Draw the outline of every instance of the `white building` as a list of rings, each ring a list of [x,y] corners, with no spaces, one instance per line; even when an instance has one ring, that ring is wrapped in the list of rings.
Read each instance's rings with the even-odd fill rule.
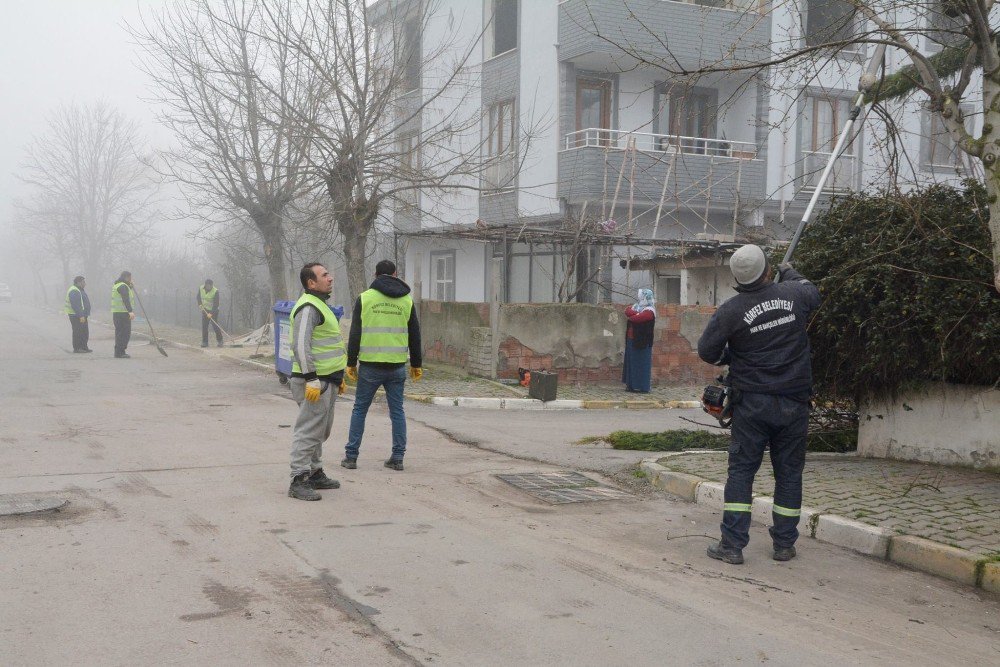
[[[849,111],[868,56],[864,49],[823,54],[814,63],[765,72],[710,74],[695,79],[670,77],[652,63],[669,61],[690,71],[709,63],[763,60],[790,47],[834,36],[841,38],[861,29],[844,11],[846,0],[800,0],[760,15],[758,0],[561,0],[439,0],[417,38],[425,63],[408,96],[427,105],[400,141],[447,118],[481,116],[477,129],[455,139],[465,147],[477,145],[490,164],[480,177],[467,177],[467,188],[441,196],[417,195],[411,205],[390,212],[406,280],[420,285],[423,299],[488,301],[493,270],[500,270],[501,299],[512,302],[570,300],[631,302],[637,287],[653,287],[660,303],[717,304],[732,294],[727,257],[741,242],[787,239],[794,230]],[[898,178],[913,182],[958,178],[969,169],[931,115],[915,101],[891,107],[907,155]],[[868,119],[837,164],[827,188],[830,194],[881,184],[888,175],[884,125]],[[443,79],[460,60],[464,65],[456,93],[440,96]],[[914,10],[900,10],[894,20],[922,28],[929,19]],[[907,64],[901,51],[888,51],[887,72]],[[588,233],[573,240],[583,220]],[[927,51],[940,47],[922,36]]]

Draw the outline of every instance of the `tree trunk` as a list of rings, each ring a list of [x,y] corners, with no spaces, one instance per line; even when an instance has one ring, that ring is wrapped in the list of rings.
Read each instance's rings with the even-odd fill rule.
[[[358,229],[365,225],[348,223],[340,225],[341,233],[343,237],[343,251],[350,295],[349,303],[353,304],[358,296],[367,289],[369,282],[365,264],[366,259],[367,231],[370,225],[365,229]],[[348,227],[352,228],[348,234]]]
[[[1000,165],[995,161],[991,168],[986,168],[985,173],[986,187],[989,200],[989,227],[992,245],[994,288],[1000,293]]]
[[[290,296],[287,283],[280,216],[272,213],[252,217],[261,235],[263,243],[263,250],[268,270],[272,301],[283,300],[288,300]]]

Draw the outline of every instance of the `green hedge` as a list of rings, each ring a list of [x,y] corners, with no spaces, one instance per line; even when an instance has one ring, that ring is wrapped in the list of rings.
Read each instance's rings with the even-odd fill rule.
[[[792,264],[819,286],[824,301],[810,323],[815,383],[820,392],[857,398],[894,393],[927,379],[979,385],[993,385],[1000,377],[1000,298],[992,286],[992,269],[986,192],[982,185],[970,181],[962,188],[936,186],[906,194],[855,195],[837,200],[829,211],[808,226]]]

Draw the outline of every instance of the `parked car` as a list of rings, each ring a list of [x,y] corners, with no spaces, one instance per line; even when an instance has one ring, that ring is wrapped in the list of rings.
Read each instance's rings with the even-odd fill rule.
[[[12,302],[12,293],[8,285],[4,283],[0,283],[0,302]]]

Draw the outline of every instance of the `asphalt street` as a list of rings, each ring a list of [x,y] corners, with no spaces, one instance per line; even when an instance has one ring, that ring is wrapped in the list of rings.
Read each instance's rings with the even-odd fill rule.
[[[551,505],[497,479],[496,474],[574,470],[615,472],[643,456],[572,443],[623,426],[657,431],[674,425],[680,411],[498,412],[408,404],[410,444],[404,473],[383,469],[391,438],[384,404],[373,406],[357,471],[339,468],[351,403],[339,401],[325,469],[344,484],[313,504],[287,498],[288,452],[295,406],[274,376],[203,355],[200,351],[168,348],[169,359],[135,338],[128,361],[113,359],[110,329],[92,326],[92,355],[72,354],[66,316],[0,303],[0,496],[65,498],[69,503],[60,512],[0,519],[0,665],[100,664],[597,665],[731,664],[826,665],[834,664],[995,665],[1000,655],[1000,601],[997,597],[809,540],[790,564],[771,561],[766,529],[755,527],[744,567],[726,566],[703,555],[720,518],[704,508],[626,486],[626,500]],[[613,485],[615,480],[590,471],[591,479]]]

